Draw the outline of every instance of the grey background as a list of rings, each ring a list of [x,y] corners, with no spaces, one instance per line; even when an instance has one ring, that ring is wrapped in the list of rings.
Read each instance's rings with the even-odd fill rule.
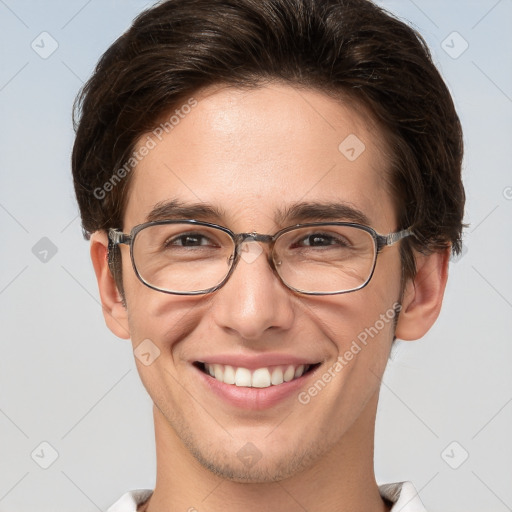
[[[137,0],[78,0],[56,1],[0,0],[0,170],[0,225],[2,237],[0,288],[0,512],[105,510],[128,489],[154,487],[155,469],[151,403],[138,379],[129,342],[116,339],[104,325],[87,243],[82,239],[72,188],[69,163],[72,143],[71,106],[78,89],[89,76],[98,58],[148,2]],[[465,236],[465,255],[453,264],[441,318],[422,341],[398,344],[385,374],[377,426],[375,465],[378,482],[413,480],[428,511],[512,511],[512,380],[511,363],[512,289],[510,220],[512,213],[511,137],[512,133],[512,0],[461,1],[383,0],[379,3],[415,25],[426,39],[453,94],[465,129],[466,153],[464,175],[468,201],[466,219],[471,225]],[[58,44],[53,54],[44,55]]]

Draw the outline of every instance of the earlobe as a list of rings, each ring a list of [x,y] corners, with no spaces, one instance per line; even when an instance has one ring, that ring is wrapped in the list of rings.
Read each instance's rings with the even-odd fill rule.
[[[403,296],[402,305],[395,333],[396,337],[402,340],[415,340],[424,336],[432,326],[438,317],[440,312],[448,275],[448,269],[450,253],[450,247],[445,250],[426,255],[418,253],[415,254],[417,272],[415,277],[407,282]]]
[[[105,322],[111,331],[117,336],[124,339],[130,339],[127,311],[123,303],[123,299],[117,287],[108,265],[108,238],[106,232],[98,231],[91,235],[91,240],[90,253],[97,280]]]

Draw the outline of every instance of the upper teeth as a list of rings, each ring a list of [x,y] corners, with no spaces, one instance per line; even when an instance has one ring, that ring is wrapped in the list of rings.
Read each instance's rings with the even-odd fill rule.
[[[284,382],[288,382],[303,375],[309,369],[309,365],[292,365],[265,367],[252,371],[246,368],[219,364],[210,364],[204,363],[205,369],[213,378],[226,384],[233,384],[237,386],[248,387],[266,388],[272,385],[278,385]]]

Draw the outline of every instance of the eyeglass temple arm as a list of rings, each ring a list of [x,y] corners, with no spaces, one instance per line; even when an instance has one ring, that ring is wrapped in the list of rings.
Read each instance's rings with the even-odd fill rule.
[[[407,229],[385,235],[379,235],[377,239],[378,245],[378,250],[382,249],[382,247],[392,245],[401,240],[409,236],[414,235],[412,228]]]
[[[119,244],[128,244],[131,240],[131,236],[127,235],[116,229],[112,228],[110,228],[108,233],[108,237],[111,242],[113,246],[115,246]]]

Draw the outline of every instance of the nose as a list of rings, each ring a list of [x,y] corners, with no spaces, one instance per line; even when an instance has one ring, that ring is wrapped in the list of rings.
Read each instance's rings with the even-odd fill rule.
[[[285,287],[274,273],[269,264],[266,249],[258,242],[253,240],[244,242],[240,248],[240,255],[237,266],[224,286],[215,292],[211,310],[217,325],[225,330],[236,333],[245,340],[256,341],[264,337],[266,332],[270,330],[285,330],[290,328],[293,323],[294,313],[292,305],[292,292]]]

